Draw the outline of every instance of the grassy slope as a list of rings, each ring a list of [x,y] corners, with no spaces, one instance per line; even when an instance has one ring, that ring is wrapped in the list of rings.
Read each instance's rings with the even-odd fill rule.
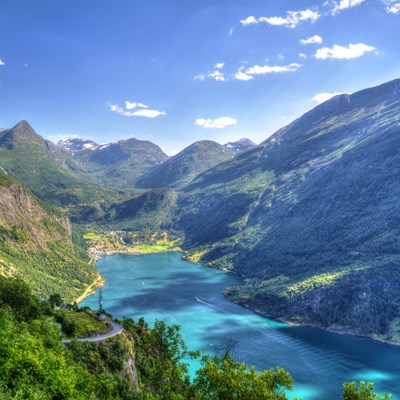
[[[160,147],[149,141],[140,140],[132,138],[107,145],[95,150],[83,150],[74,152],[74,158],[78,164],[84,171],[84,177],[98,184],[110,187],[121,188],[132,187],[140,176],[147,172],[152,168],[168,159],[168,156],[162,151]]]
[[[20,275],[39,295],[46,296],[55,292],[62,294],[66,301],[71,301],[79,295],[97,276],[94,266],[90,265],[85,249],[79,244],[79,240],[73,233],[68,218],[57,211],[45,206],[11,178],[0,171],[0,274],[6,276]]]
[[[96,200],[106,200],[115,196],[114,192],[83,181],[84,172],[66,152],[58,148],[38,135],[26,121],[22,121],[14,127],[0,132],[0,166],[30,190],[38,197],[50,204],[57,205],[67,205],[92,202]]]

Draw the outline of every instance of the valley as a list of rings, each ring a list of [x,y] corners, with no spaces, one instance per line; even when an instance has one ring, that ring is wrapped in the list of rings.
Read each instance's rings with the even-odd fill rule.
[[[396,288],[399,279],[398,224],[398,134],[400,127],[399,79],[349,95],[339,95],[313,109],[257,146],[246,140],[224,146],[210,141],[197,142],[169,159],[158,146],[134,138],[105,146],[86,139],[66,139],[56,146],[44,140],[24,121],[13,128],[0,131],[0,164],[7,174],[17,179],[44,202],[62,206],[62,213],[70,217],[77,232],[81,232],[81,245],[87,250],[91,232],[101,232],[91,253],[92,258],[115,252],[133,253],[163,251],[179,248],[187,254],[188,259],[241,275],[245,284],[226,289],[227,298],[277,319],[342,331],[396,343],[399,339],[400,298]],[[51,188],[43,171],[56,178],[58,187]],[[132,181],[115,180],[116,173],[130,174]],[[33,163],[30,168],[15,164],[17,159]],[[109,175],[115,184],[110,185],[98,174]],[[117,238],[109,232],[121,232]],[[41,189],[46,178],[46,190]],[[28,150],[31,158],[25,158]]]
[[[257,0],[189,1],[145,0],[1,0],[0,29],[0,285],[0,400],[400,400],[400,46],[395,38],[400,31],[400,0],[261,1]]]

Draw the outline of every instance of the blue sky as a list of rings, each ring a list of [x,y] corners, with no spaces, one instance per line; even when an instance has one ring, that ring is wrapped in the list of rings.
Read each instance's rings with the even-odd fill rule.
[[[327,96],[321,93],[349,93],[400,77],[400,0],[342,0],[321,2],[305,0],[78,0],[2,0],[0,18],[0,127],[11,127],[22,119],[28,120],[38,133],[56,142],[62,137],[75,135],[89,138],[101,143],[133,137],[150,140],[158,144],[170,155],[197,140],[208,139],[224,143],[246,136],[259,143],[278,129],[310,109]]]

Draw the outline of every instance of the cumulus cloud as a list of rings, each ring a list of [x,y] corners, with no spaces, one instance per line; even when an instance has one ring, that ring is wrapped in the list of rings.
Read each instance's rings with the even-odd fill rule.
[[[369,52],[376,52],[376,48],[372,46],[367,45],[363,43],[359,43],[355,44],[350,44],[347,46],[334,45],[332,48],[325,47],[318,49],[315,54],[315,58],[320,59],[352,59],[360,57]]]
[[[318,35],[315,35],[305,39],[300,39],[300,41],[299,42],[304,45],[311,44],[319,44],[323,42],[323,41],[322,37]]]
[[[332,11],[333,15],[334,14],[342,10],[358,6],[359,5],[365,1],[366,0],[342,0],[338,3],[335,3],[335,5]]]
[[[394,14],[400,14],[400,3],[396,3],[392,4],[388,9],[388,12]]]
[[[332,93],[328,92],[324,92],[322,93],[318,93],[311,99],[319,104],[320,104],[328,100],[337,95],[344,94],[341,92],[334,92]]]
[[[110,104],[109,106],[112,111],[120,115],[130,117],[138,117],[155,118],[159,116],[166,115],[166,112],[162,111],[154,110],[150,109],[145,105],[141,103],[137,103],[126,101],[125,104],[125,109],[121,107],[116,104]]]
[[[244,72],[242,71],[244,70],[240,70],[235,73],[234,78],[238,80],[247,81],[253,79],[253,76],[250,75]]]
[[[260,75],[274,73],[289,72],[293,72],[299,69],[302,65],[300,64],[295,63],[291,63],[291,64],[283,66],[272,66],[266,65],[262,66],[256,65],[249,68],[244,72],[249,75]]]
[[[227,80],[227,79],[223,73],[219,70],[216,70],[209,73],[208,72],[208,77],[217,81],[222,81],[222,82]]]
[[[229,80],[221,70],[223,68],[224,64],[225,63],[217,63],[215,66],[216,69],[207,73],[202,73],[194,77],[195,80],[204,81],[207,79],[212,79],[216,81],[224,82]]]
[[[195,124],[197,126],[201,126],[205,128],[217,128],[219,129],[224,128],[228,126],[235,125],[237,124],[237,120],[235,118],[229,117],[220,117],[216,119],[203,119],[205,118],[196,119]]]
[[[396,0],[382,0],[382,2],[385,6],[386,7],[386,11],[391,14],[400,14],[400,2]]]
[[[239,21],[244,26],[261,23],[265,23],[274,26],[284,26],[288,27],[295,28],[300,22],[307,21],[315,22],[321,15],[316,11],[309,9],[298,11],[288,11],[285,17],[278,16],[268,17],[261,17],[257,19],[253,16],[250,16],[245,19]]]
[[[0,66],[4,66],[5,64],[5,63],[0,57]]]
[[[300,58],[307,59],[307,55],[304,53],[299,53],[298,55]]]
[[[141,103],[137,103],[133,102],[125,101],[125,108],[129,110],[131,110],[135,108],[148,108],[148,106]]]
[[[250,25],[253,24],[257,24],[258,22],[258,21],[254,16],[250,16],[245,19],[241,20],[240,19],[240,23],[244,26]]]

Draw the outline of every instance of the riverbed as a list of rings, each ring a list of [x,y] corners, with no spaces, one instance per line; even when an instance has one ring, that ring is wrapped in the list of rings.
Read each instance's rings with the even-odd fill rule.
[[[313,328],[289,326],[254,313],[231,302],[224,298],[223,291],[226,287],[241,283],[241,277],[184,261],[181,253],[171,252],[166,253],[139,255],[114,255],[104,257],[95,264],[106,282],[102,290],[104,308],[117,318],[130,317],[137,321],[142,315],[151,326],[156,319],[164,319],[167,323],[180,325],[183,338],[190,349],[212,354],[235,342],[232,354],[239,360],[255,366],[259,370],[280,366],[288,370],[294,378],[295,386],[294,395],[307,399],[340,399],[343,382],[355,380],[373,380],[377,391],[391,393],[394,399],[400,399],[400,347],[388,345],[363,338],[333,333]],[[94,309],[99,308],[97,294],[84,299],[81,305],[87,305]],[[199,365],[195,363],[190,367],[193,373]]]

